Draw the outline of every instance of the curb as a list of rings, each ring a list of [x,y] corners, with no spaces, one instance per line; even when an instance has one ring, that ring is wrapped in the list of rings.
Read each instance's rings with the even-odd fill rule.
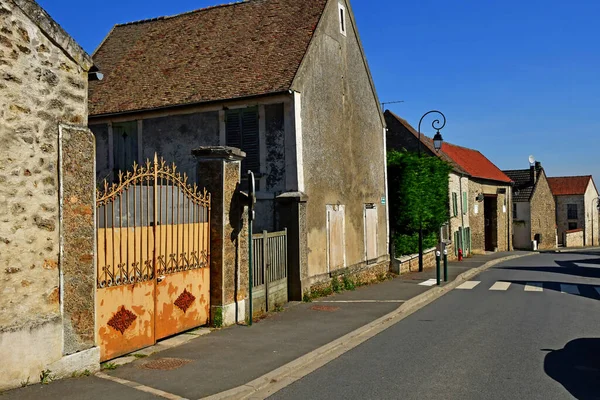
[[[441,297],[466,281],[495,265],[510,260],[530,256],[538,253],[529,253],[502,257],[488,262],[479,267],[473,268],[460,274],[452,281],[441,287],[435,287],[421,294],[406,301],[395,310],[359,328],[268,373],[241,386],[203,398],[207,400],[252,399],[263,399],[273,394],[333,360],[374,336],[382,332],[408,316]]]
[[[582,248],[565,248],[549,250],[544,250],[536,251],[540,254],[549,254],[562,253],[566,253],[584,251],[596,251],[600,250],[600,247],[584,247]]]

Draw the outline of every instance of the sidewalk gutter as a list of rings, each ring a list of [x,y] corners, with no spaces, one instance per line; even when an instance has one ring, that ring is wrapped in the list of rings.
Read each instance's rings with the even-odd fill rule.
[[[264,399],[321,367],[362,343],[385,330],[418,310],[444,295],[466,281],[495,265],[513,259],[534,255],[539,253],[533,253],[508,256],[492,260],[479,267],[473,268],[457,276],[455,280],[440,287],[435,287],[407,301],[390,313],[327,344],[244,385],[203,398],[207,400],[243,399]]]

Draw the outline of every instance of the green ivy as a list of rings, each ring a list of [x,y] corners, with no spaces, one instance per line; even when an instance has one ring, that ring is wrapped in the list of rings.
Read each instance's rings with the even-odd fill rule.
[[[388,177],[388,188],[390,219],[390,226],[393,236],[397,256],[402,255],[414,254],[418,252],[418,237],[419,221],[422,220],[424,248],[434,247],[437,243],[437,237],[440,227],[449,220],[449,174],[452,168],[439,158],[425,155],[421,157],[411,152],[394,150],[387,153]]]

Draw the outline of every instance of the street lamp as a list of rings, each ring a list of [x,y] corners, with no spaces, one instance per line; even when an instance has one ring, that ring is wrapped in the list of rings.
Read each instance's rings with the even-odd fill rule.
[[[439,152],[442,146],[443,140],[441,135],[440,130],[444,128],[446,121],[444,114],[439,111],[435,110],[431,110],[424,114],[421,118],[418,125],[418,153],[419,159],[421,156],[421,124],[423,120],[427,115],[432,114],[438,114],[443,118],[441,124],[439,119],[435,119],[432,123],[433,129],[437,131],[433,138],[433,142],[436,152]],[[419,236],[418,240],[419,252],[419,272],[423,272],[423,242],[422,221],[421,210],[419,207]]]
[[[592,223],[591,229],[592,233],[592,246],[594,246],[594,213],[593,215],[594,209],[594,202],[597,202],[596,207],[600,213],[600,196],[595,198],[592,201],[592,211],[591,215]]]

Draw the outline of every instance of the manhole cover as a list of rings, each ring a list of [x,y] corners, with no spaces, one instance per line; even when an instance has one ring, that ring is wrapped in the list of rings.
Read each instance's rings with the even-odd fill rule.
[[[139,367],[143,369],[158,370],[173,370],[181,367],[193,361],[192,360],[175,358],[160,358],[155,360],[154,360],[141,364]]]
[[[312,305],[311,310],[319,311],[332,312],[339,310],[339,307],[327,306],[322,305],[316,305],[318,306],[313,306]]]

